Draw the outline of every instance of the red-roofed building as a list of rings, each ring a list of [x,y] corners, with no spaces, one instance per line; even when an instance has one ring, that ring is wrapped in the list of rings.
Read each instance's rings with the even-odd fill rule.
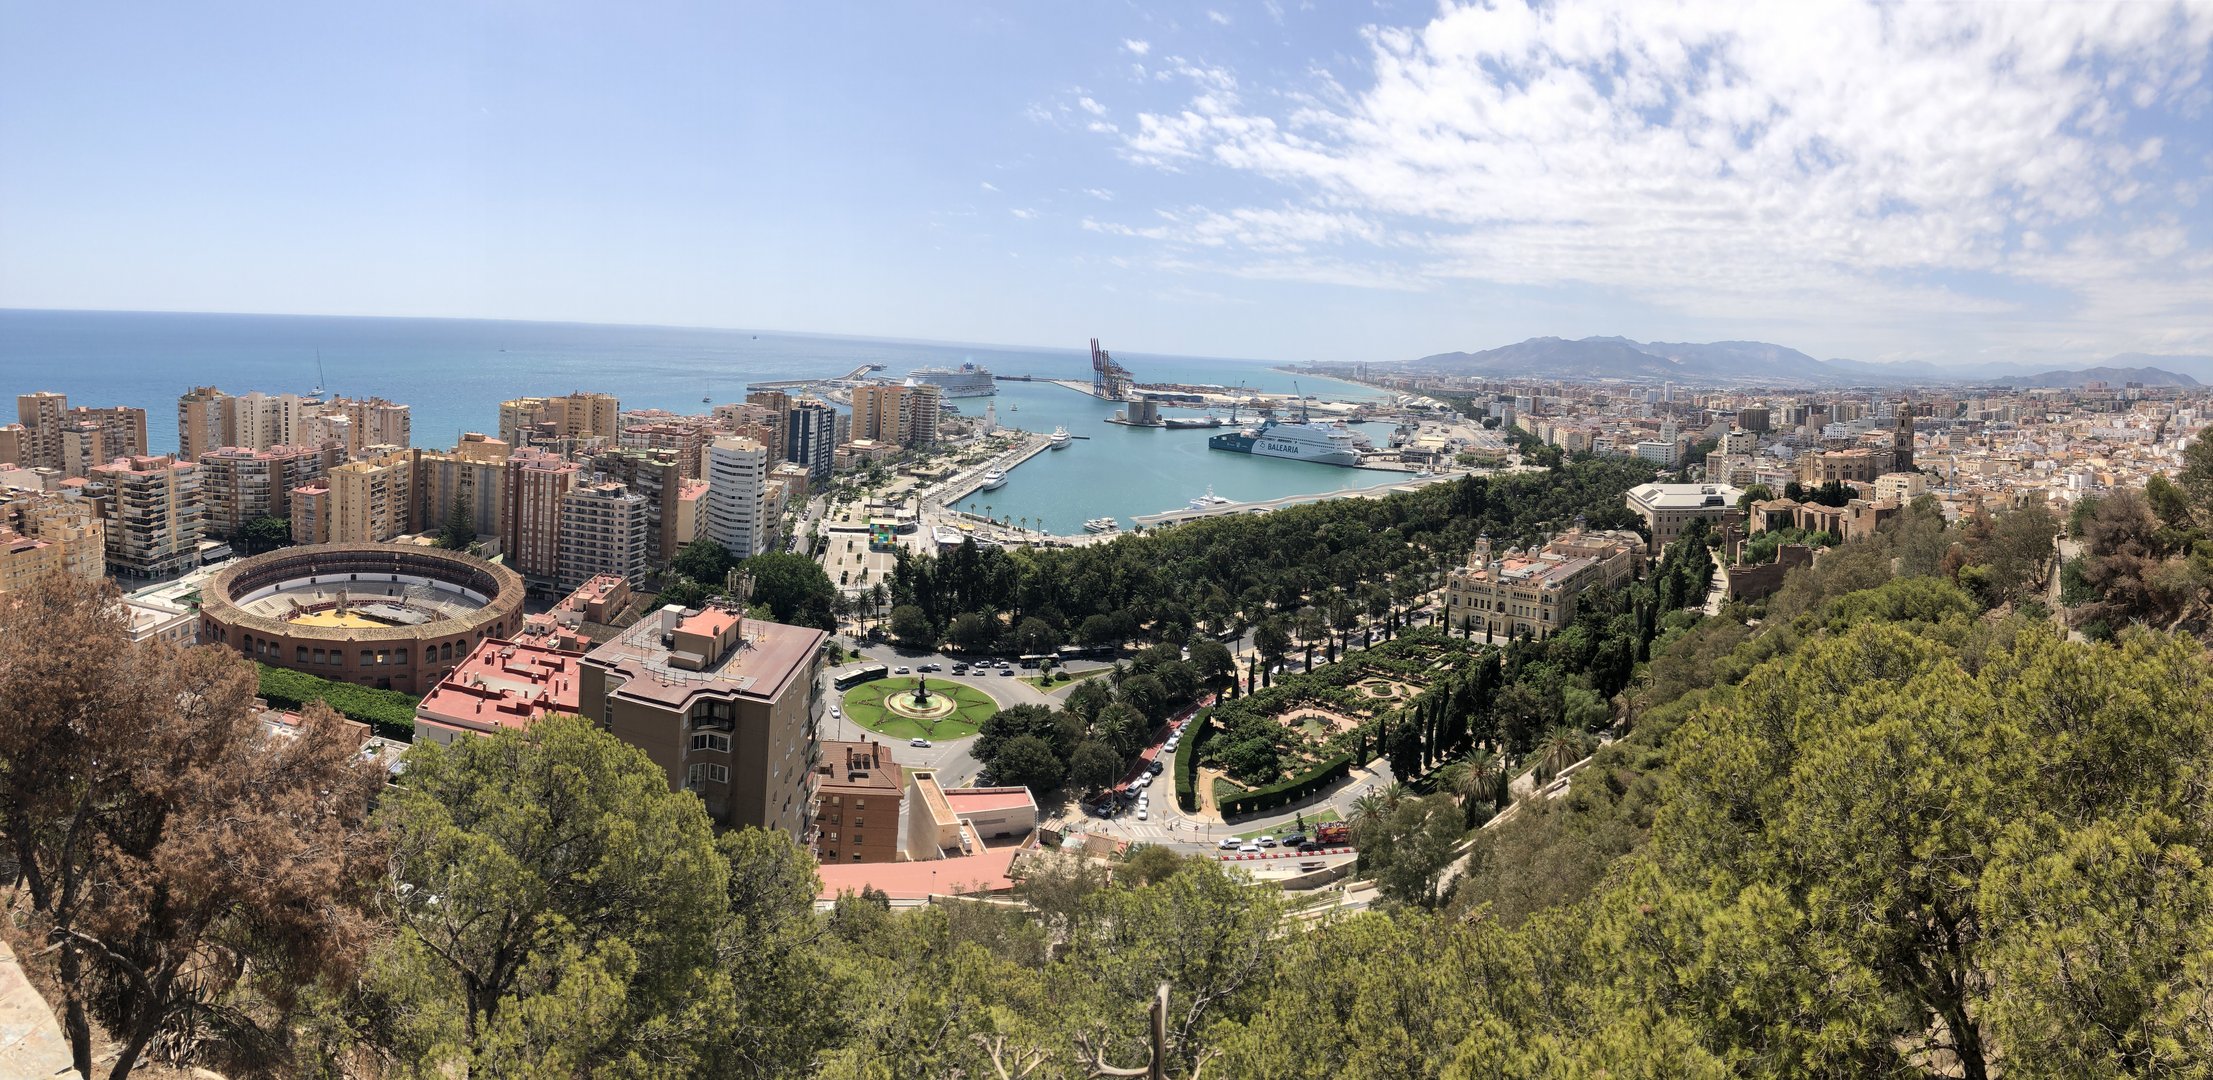
[[[578,714],[580,697],[579,678],[583,652],[495,639],[481,643],[421,700],[416,713],[416,737],[450,744],[459,734],[491,735],[504,728],[522,730],[549,713]]]

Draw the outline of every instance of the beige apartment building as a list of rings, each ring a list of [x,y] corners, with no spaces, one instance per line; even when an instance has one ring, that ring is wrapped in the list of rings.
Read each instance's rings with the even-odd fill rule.
[[[196,465],[169,456],[151,457],[122,458],[93,468],[91,478],[107,486],[110,499],[106,536],[107,562],[119,573],[140,576],[159,576],[189,570],[198,563],[198,545],[203,533],[204,509]]]
[[[617,438],[621,431],[619,402],[613,394],[576,392],[562,397],[528,397],[501,402],[498,437],[512,447],[532,446],[561,439]]]
[[[412,450],[413,481],[416,501],[415,522],[420,531],[442,530],[456,503],[464,509],[472,529],[478,536],[503,537],[506,531],[507,499],[506,473],[512,450],[507,442],[477,433],[465,433],[450,452]]]
[[[384,542],[412,531],[412,463],[407,453],[392,453],[365,460],[352,462],[330,470],[327,478],[330,490],[328,542],[337,543]]]
[[[178,415],[179,457],[196,463],[202,455],[218,448],[237,445],[237,440],[232,437],[235,430],[230,421],[230,396],[214,386],[194,387],[178,399]]]
[[[331,539],[331,523],[332,501],[330,484],[327,478],[297,488],[289,493],[290,517],[293,543],[305,545],[329,543]]]
[[[681,546],[692,538],[690,534],[680,534],[681,512],[679,507],[685,482],[675,451],[670,450],[610,449],[591,454],[586,460],[589,469],[623,485],[646,501],[647,525],[650,542],[648,561],[652,567],[664,567],[674,558]]]
[[[650,527],[648,500],[618,481],[601,479],[579,483],[563,496],[560,507],[557,588],[570,592],[597,577],[612,575],[634,582],[643,582],[655,541]]]
[[[665,773],[672,788],[695,791],[718,824],[778,829],[805,843],[814,814],[813,793],[822,631],[744,618],[734,605],[689,612],[671,606],[640,621],[616,639],[590,651],[582,661],[580,712],[609,732],[644,751]]]

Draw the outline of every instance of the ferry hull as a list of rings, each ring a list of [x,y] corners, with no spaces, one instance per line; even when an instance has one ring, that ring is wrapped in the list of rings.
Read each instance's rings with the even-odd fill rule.
[[[1356,452],[1339,450],[1316,450],[1299,443],[1262,437],[1253,437],[1240,433],[1227,433],[1209,437],[1209,448],[1213,450],[1310,462],[1345,467],[1358,466],[1359,456]]]

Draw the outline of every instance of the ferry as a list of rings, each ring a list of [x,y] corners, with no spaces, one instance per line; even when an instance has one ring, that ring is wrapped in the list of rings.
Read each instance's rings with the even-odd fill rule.
[[[1085,531],[1096,533],[1102,533],[1118,531],[1120,525],[1116,519],[1109,517],[1102,517],[1088,520],[1084,524]]]
[[[991,396],[996,393],[995,381],[989,369],[969,361],[956,369],[940,367],[924,367],[911,370],[908,375],[909,380],[938,385],[944,398],[980,397]]]
[[[1257,426],[1211,436],[1207,445],[1213,450],[1307,461],[1346,467],[1359,465],[1359,445],[1354,434],[1340,424],[1319,424],[1306,421],[1284,422],[1270,419]]]
[[[984,472],[979,490],[987,491],[999,489],[1007,484],[1007,474],[1003,471],[995,468]]]
[[[1064,426],[1056,426],[1050,437],[1050,449],[1057,451],[1068,447],[1072,442],[1072,437]]]

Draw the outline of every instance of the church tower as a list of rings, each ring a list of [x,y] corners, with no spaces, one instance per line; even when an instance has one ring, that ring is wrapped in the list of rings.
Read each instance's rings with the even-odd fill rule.
[[[1914,435],[1912,407],[1910,401],[1902,400],[1896,404],[1891,471],[1896,472],[1907,472],[1916,471],[1914,460]]]

